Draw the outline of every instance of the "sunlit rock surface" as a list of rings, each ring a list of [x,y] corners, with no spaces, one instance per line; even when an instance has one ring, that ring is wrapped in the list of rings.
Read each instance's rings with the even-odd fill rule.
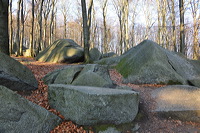
[[[56,41],[44,50],[41,52],[36,56],[36,60],[44,62],[62,63],[73,63],[80,62],[84,60],[83,50],[84,49],[72,40],[70,39],[61,39]]]
[[[191,121],[200,122],[200,88],[196,87],[189,86],[185,85],[175,85],[173,86],[168,86],[160,88],[157,89],[152,92],[152,97],[155,98],[156,104],[155,110],[154,111],[166,117],[169,117],[186,121]]]

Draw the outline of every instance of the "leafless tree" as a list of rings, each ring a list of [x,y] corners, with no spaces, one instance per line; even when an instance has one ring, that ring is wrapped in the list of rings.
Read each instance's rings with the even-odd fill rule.
[[[88,10],[88,14],[87,11],[86,4],[85,0],[81,0],[82,11],[83,25],[84,41],[84,54],[85,62],[88,63],[90,62],[89,50],[90,44],[89,45],[90,39],[90,29],[89,31],[91,24],[91,15],[93,3],[93,0],[90,0],[89,3]]]

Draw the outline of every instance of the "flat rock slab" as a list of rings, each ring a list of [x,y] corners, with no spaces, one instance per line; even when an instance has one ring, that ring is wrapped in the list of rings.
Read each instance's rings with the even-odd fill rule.
[[[15,91],[34,90],[38,88],[38,83],[30,69],[29,69],[25,66],[20,63],[14,59],[2,53],[0,53],[0,85],[6,86],[8,88]]]
[[[164,116],[182,120],[187,121],[191,121],[200,122],[200,88],[196,87],[189,86],[185,85],[173,85],[175,86],[170,86],[159,88],[153,91],[152,93],[152,97],[155,98],[157,104],[156,107],[155,111]]]
[[[71,120],[80,125],[85,125],[108,124],[117,124],[127,123],[133,121],[138,112],[138,108],[139,100],[138,93],[133,91],[116,89],[104,88],[97,87],[79,86],[65,85],[57,84],[49,85],[49,89],[48,93],[50,106],[54,108],[60,112],[65,118]]]
[[[26,99],[25,99],[16,93],[3,86],[0,86],[0,133],[48,133],[58,125],[61,121],[61,119],[57,116],[48,111],[40,106],[31,102]]]

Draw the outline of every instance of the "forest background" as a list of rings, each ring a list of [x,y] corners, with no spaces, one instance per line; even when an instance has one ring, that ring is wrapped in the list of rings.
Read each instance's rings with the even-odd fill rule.
[[[200,0],[93,0],[92,12],[91,15],[90,38],[90,48],[97,47],[102,53],[106,53],[112,51],[120,55],[122,54],[130,48],[138,44],[145,39],[148,39],[156,42],[163,47],[172,51],[181,52],[191,59],[198,59],[200,54]],[[81,5],[81,0],[9,0],[9,32],[10,52],[15,53],[18,55],[23,55],[23,51],[25,48],[34,49],[37,51],[43,50],[58,39],[72,39],[80,45],[84,46],[83,35]]]

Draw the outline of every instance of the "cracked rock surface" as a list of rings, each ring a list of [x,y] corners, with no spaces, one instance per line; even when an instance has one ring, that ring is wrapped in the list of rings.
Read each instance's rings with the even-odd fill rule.
[[[61,121],[61,119],[57,116],[48,111],[40,106],[31,102],[14,92],[3,86],[0,86],[0,106],[1,104],[0,113],[0,132],[3,133],[26,133],[24,132],[31,133],[35,132],[40,133],[47,133],[49,132],[57,126]]]
[[[125,53],[125,54],[121,56],[120,62],[118,63],[116,67],[119,73],[120,72],[123,76],[123,83],[144,84],[182,84],[195,86],[199,86],[198,82],[200,82],[200,72],[199,70],[200,68],[196,65],[200,63],[193,63],[189,60],[184,57],[184,56],[174,52],[169,51],[163,48],[156,43],[152,41],[148,40],[145,40]]]

